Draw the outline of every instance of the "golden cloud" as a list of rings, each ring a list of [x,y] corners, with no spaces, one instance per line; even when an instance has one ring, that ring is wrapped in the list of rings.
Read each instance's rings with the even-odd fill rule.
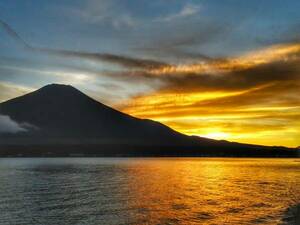
[[[300,90],[300,44],[287,44],[273,46],[230,59],[216,60],[199,63],[201,64],[171,66],[147,71],[147,73],[159,77],[167,84],[154,93],[137,96],[129,101],[118,105],[119,109],[134,116],[153,119],[168,125],[178,131],[188,134],[220,139],[270,145],[277,145],[296,146],[300,145]]]

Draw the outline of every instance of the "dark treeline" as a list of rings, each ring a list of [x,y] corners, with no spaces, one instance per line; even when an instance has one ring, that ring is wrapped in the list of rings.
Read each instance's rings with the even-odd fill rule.
[[[272,147],[246,146],[242,147],[236,146],[231,146],[214,148],[210,146],[203,146],[199,147],[195,146],[154,146],[118,145],[56,145],[55,144],[46,146],[38,145],[27,146],[17,145],[0,146],[0,157],[15,157],[19,156],[26,157],[74,157],[78,156],[83,157],[144,157],[299,157],[299,151],[277,147]]]

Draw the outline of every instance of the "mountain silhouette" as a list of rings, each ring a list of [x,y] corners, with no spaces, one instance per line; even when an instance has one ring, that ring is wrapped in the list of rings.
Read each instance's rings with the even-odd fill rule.
[[[98,102],[87,96],[78,90],[71,86],[65,85],[52,84],[44,87],[36,91],[21,97],[19,97],[3,103],[0,106],[0,114],[9,115],[11,119],[20,123],[24,123],[31,124],[38,129],[31,130],[31,135],[46,137],[56,137],[87,138],[99,138],[120,139],[129,140],[138,139],[167,141],[176,138],[180,138],[182,135],[159,123],[149,120],[144,120],[138,119],[120,112]],[[22,135],[29,135],[24,133]]]
[[[72,86],[67,85],[51,84],[31,93],[13,99],[0,104],[0,115],[8,116],[13,121],[23,128],[19,132],[0,133],[0,156],[14,155],[37,156],[49,155],[56,156],[81,155],[94,156],[114,156],[118,155],[127,156],[201,156],[205,155],[212,156],[293,156],[297,155],[297,150],[280,147],[269,147],[256,145],[242,144],[184,135],[158,122],[146,119],[139,119],[123,113],[94,100]]]

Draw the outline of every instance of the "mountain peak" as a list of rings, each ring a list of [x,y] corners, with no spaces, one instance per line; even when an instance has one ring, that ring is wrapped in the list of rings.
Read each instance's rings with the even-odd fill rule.
[[[39,89],[40,90],[70,90],[68,91],[73,90],[74,92],[74,90],[78,91],[79,90],[74,87],[73,86],[64,84],[52,83],[53,84],[49,84]]]
[[[68,88],[70,87],[75,88],[73,86],[69,85],[56,83],[52,83],[52,84],[45,85],[45,86],[41,88]]]
[[[32,93],[39,96],[41,95],[44,99],[46,95],[48,97],[46,98],[51,98],[65,100],[69,97],[73,97],[78,96],[76,97],[83,96],[87,97],[86,95],[79,90],[74,87],[70,85],[61,84],[57,84],[53,83],[55,84],[50,84],[43,87]]]

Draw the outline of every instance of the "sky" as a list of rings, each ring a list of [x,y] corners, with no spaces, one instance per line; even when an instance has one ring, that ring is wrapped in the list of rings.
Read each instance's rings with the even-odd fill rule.
[[[108,0],[0,0],[0,102],[28,93],[50,83],[71,84],[90,96],[103,103],[136,117],[152,119],[161,122],[182,133],[218,139],[248,143],[269,145],[300,146],[300,0],[274,0],[270,1],[252,0]]]

